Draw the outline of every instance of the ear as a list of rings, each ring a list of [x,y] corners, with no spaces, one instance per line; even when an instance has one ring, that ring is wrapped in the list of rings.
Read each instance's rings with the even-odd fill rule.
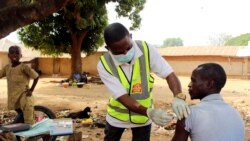
[[[214,89],[215,84],[214,80],[208,80],[206,81],[207,83],[206,84],[208,89],[212,90],[213,89]]]

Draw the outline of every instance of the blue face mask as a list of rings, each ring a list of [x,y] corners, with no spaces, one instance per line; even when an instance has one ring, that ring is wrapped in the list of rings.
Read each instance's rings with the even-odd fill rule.
[[[133,58],[135,54],[135,50],[134,47],[131,47],[129,51],[124,55],[125,54],[117,55],[113,55],[116,60],[121,63],[126,63],[130,62]]]

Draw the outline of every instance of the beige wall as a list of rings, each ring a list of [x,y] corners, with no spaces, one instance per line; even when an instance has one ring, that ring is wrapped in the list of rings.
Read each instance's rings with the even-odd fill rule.
[[[43,75],[49,75],[56,74],[64,76],[70,75],[71,73],[71,62],[70,58],[38,58],[39,67],[37,67],[41,70]],[[86,57],[82,58],[82,68],[83,72],[87,72],[93,75],[97,75],[98,72],[97,71],[96,67],[99,60],[99,57],[104,53],[102,52],[97,52],[93,54]]]
[[[97,52],[93,54],[82,59],[82,68],[83,72],[87,72],[94,75],[98,74],[96,67],[97,67],[97,64],[101,55],[103,55],[104,52]]]
[[[6,65],[9,63],[9,59],[7,53],[0,52],[0,69],[1,69]]]
[[[41,70],[43,75],[52,75],[53,73],[53,58],[38,58],[39,70]]]
[[[164,57],[174,69],[175,72],[180,75],[189,75],[191,74],[193,69],[197,67],[199,64],[211,62],[220,63],[218,64],[222,65],[225,70],[227,74],[227,75],[232,76],[247,77],[245,76],[249,75],[249,67],[246,63],[250,60],[244,58],[230,57],[212,56],[214,57],[208,56],[180,56],[178,57]]]
[[[60,74],[63,75],[67,75],[71,74],[71,59],[69,58],[60,58]]]
[[[179,75],[191,75],[193,69],[197,67],[200,64],[209,62],[213,62],[221,64],[224,68],[227,74],[227,75],[240,78],[250,78],[249,76],[250,72],[250,67],[249,58],[230,57],[214,56],[213,57],[209,56],[182,56],[174,57],[164,56],[164,57],[169,63],[173,68],[175,72]],[[39,68],[42,72],[43,74],[48,75],[56,74],[61,75],[70,75],[71,71],[71,63],[70,58],[39,58]],[[97,64],[99,60],[99,57],[105,52],[97,52],[93,54],[86,57],[82,58],[82,70],[93,75],[97,75],[98,73],[96,67]]]
[[[39,70],[43,71],[42,72],[42,74],[47,75],[57,74],[60,75],[69,75],[71,72],[71,62],[70,58],[38,58],[39,67]]]

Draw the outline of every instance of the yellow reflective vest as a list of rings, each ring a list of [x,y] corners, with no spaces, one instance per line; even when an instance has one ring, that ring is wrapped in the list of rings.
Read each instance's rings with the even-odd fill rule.
[[[153,101],[152,98],[152,94],[151,92],[153,87],[154,79],[150,74],[150,67],[149,52],[148,47],[145,41],[136,41],[137,44],[143,53],[143,55],[138,58],[136,58],[132,71],[131,79],[130,83],[120,66],[115,66],[115,65],[109,53],[105,53],[104,55],[100,57],[101,62],[107,72],[116,77],[120,80],[121,84],[125,87],[129,95],[142,105],[148,108],[153,106],[152,105]],[[130,121],[132,123],[139,124],[143,124],[147,122],[149,120],[148,117],[134,112],[130,111],[118,101],[111,97],[110,97],[108,106],[107,111],[110,116],[124,122]]]

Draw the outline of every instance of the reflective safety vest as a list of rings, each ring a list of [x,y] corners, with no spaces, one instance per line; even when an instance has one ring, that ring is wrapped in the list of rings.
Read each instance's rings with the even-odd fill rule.
[[[120,80],[121,83],[127,91],[129,96],[133,98],[139,103],[147,108],[152,107],[153,100],[152,99],[152,94],[151,92],[153,87],[154,79],[150,74],[150,65],[149,52],[148,47],[145,41],[136,41],[137,44],[143,53],[143,55],[138,58],[136,58],[132,71],[131,79],[130,83],[129,81],[125,74],[120,66],[115,66],[115,65],[109,53],[106,53],[100,57],[101,62],[107,72],[116,77]],[[132,123],[139,124],[143,124],[147,122],[149,120],[148,117],[134,112],[130,111],[118,101],[111,97],[110,96],[107,111],[110,116],[124,122],[130,121]]]

